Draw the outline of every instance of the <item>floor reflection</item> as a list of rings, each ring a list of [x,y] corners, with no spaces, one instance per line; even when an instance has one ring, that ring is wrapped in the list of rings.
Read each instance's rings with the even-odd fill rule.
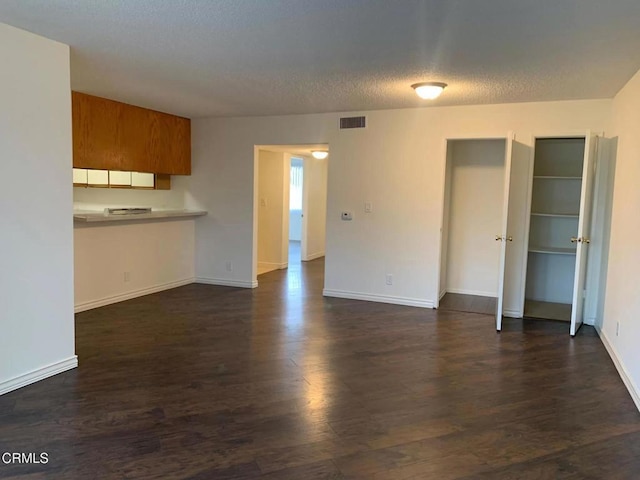
[[[289,293],[293,291],[300,290],[304,287],[302,271],[301,252],[301,245],[299,241],[289,241],[289,251],[287,275],[286,287]]]

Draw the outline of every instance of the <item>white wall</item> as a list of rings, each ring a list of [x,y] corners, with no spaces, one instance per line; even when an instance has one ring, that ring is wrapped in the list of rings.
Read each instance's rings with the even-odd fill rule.
[[[189,179],[189,197],[186,207],[207,210],[210,214],[199,219],[196,229],[196,280],[202,282],[249,287],[258,285],[253,280],[256,276],[252,254],[254,245],[257,249],[257,217],[253,218],[254,206],[258,209],[257,199],[254,194],[258,179],[254,175],[255,145],[321,144],[328,137],[327,130],[335,125],[335,115],[323,114],[302,116],[227,118],[196,119],[192,121],[192,175]],[[231,269],[226,268],[230,261]]]
[[[196,276],[220,283],[252,286],[254,275],[251,255],[255,229],[253,215],[253,169],[255,145],[282,144],[328,144],[331,154],[328,179],[325,285],[328,294],[340,295],[432,307],[437,294],[439,242],[443,192],[444,138],[458,136],[473,138],[481,136],[505,137],[509,130],[515,131],[517,141],[530,145],[532,134],[584,133],[586,129],[603,132],[609,124],[611,100],[577,101],[413,109],[366,112],[367,129],[338,131],[338,114],[299,115],[272,117],[197,119],[192,124],[193,154],[193,174],[188,188],[192,196],[189,206],[208,210],[211,214],[198,223],[196,230]],[[351,222],[340,221],[341,210],[351,210],[355,216]],[[371,202],[374,208],[371,214],[364,214],[364,202]],[[385,285],[386,273],[394,274],[393,285]],[[233,262],[233,272],[225,271],[226,261]]]
[[[187,219],[120,224],[76,226],[74,233],[75,305],[76,311],[82,311],[193,282],[194,274],[195,223],[198,219]]]
[[[289,169],[290,155],[283,153],[260,150],[258,154],[258,196],[259,200],[258,211],[258,272],[262,273],[287,267],[288,259],[288,224],[289,206],[288,202],[289,180]]]
[[[139,224],[120,224],[84,226],[80,223],[74,231],[75,243],[74,249],[75,265],[75,310],[78,312],[185,284],[194,281],[194,241],[195,231],[194,222],[200,219],[193,219],[177,222],[143,222]],[[92,210],[101,212],[108,207],[149,207],[155,210],[183,210],[189,194],[187,189],[188,177],[172,175],[170,190],[156,190],[73,187],[73,209],[81,211]],[[129,272],[130,281],[124,282],[124,272]]]
[[[453,141],[448,144],[451,151],[451,178],[449,208],[446,285],[447,292],[493,297],[497,296],[501,244],[495,240],[495,236],[501,232],[505,168],[505,140],[475,140],[473,141]]]
[[[601,336],[615,359],[623,378],[634,395],[634,399],[640,409],[640,296],[638,292],[640,257],[640,249],[636,240],[640,237],[640,218],[638,211],[640,200],[640,73],[639,71],[618,94],[613,101],[613,135],[618,137],[617,155],[610,244],[604,318],[601,328]],[[619,323],[619,335],[615,332]]]
[[[73,301],[72,148],[69,47],[0,23],[0,133],[0,176],[4,179],[0,193],[0,214],[3,224],[0,239],[1,262],[0,291],[0,394],[75,366]]]
[[[303,207],[305,211],[304,222],[303,235],[306,235],[305,251],[301,252],[303,261],[308,261],[325,256],[326,234],[327,183],[328,177],[328,165],[329,159],[320,160],[312,157],[304,157],[304,191]]]

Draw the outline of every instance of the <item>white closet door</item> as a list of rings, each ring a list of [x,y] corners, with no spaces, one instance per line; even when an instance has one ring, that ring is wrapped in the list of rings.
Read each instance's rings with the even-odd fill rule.
[[[570,332],[571,336],[575,336],[583,322],[584,308],[584,294],[587,265],[588,250],[590,241],[588,236],[590,231],[593,183],[595,166],[595,159],[597,148],[597,137],[587,134],[585,141],[585,151],[584,156],[579,219],[577,236],[575,240],[577,243],[576,262],[572,303],[571,324]]]
[[[597,324],[602,322],[607,267],[608,263],[609,240],[611,221],[611,208],[615,167],[615,158],[612,154],[613,143],[611,139],[603,137],[598,137],[597,142],[596,165],[595,169],[591,218],[591,241],[588,245],[587,260],[588,269],[585,287],[587,293],[585,298],[584,319],[586,324]]]
[[[507,243],[513,240],[507,233],[508,222],[510,186],[511,182],[511,168],[513,152],[513,136],[510,132],[507,139],[506,145],[503,196],[502,221],[500,234],[496,236],[496,240],[501,242],[497,299],[496,320],[496,330],[501,332],[502,326],[502,318],[504,302],[504,286],[506,259],[506,253]]]

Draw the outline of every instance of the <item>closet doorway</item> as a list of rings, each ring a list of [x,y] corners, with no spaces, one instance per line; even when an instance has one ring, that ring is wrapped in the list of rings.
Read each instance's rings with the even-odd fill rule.
[[[511,141],[506,138],[491,138],[487,139],[447,139],[446,150],[445,183],[443,210],[439,285],[440,293],[439,309],[489,314],[495,314],[502,311],[500,299],[502,295],[504,273],[505,244],[508,240],[506,229],[510,171]]]
[[[601,261],[604,240],[608,237],[606,195],[608,188],[606,174],[609,164],[607,157],[609,140],[588,134],[584,136],[570,137],[535,137],[530,209],[524,314],[524,318],[537,318],[570,322],[570,333],[573,337],[585,320],[585,300],[588,296],[587,287],[588,260],[592,258],[591,298],[598,298],[602,273],[594,270]],[[591,238],[595,228],[602,231],[597,236],[597,241],[592,245]],[[598,187],[599,194],[593,197],[595,183]],[[592,211],[601,212],[592,219]]]

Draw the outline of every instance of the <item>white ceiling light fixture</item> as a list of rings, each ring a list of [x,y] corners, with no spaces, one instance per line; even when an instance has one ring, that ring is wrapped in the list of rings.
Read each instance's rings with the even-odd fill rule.
[[[313,150],[311,153],[313,157],[320,160],[324,159],[328,157],[328,151],[317,150]]]
[[[437,82],[422,82],[411,85],[411,86],[419,97],[430,100],[437,98],[447,86],[447,83]]]

